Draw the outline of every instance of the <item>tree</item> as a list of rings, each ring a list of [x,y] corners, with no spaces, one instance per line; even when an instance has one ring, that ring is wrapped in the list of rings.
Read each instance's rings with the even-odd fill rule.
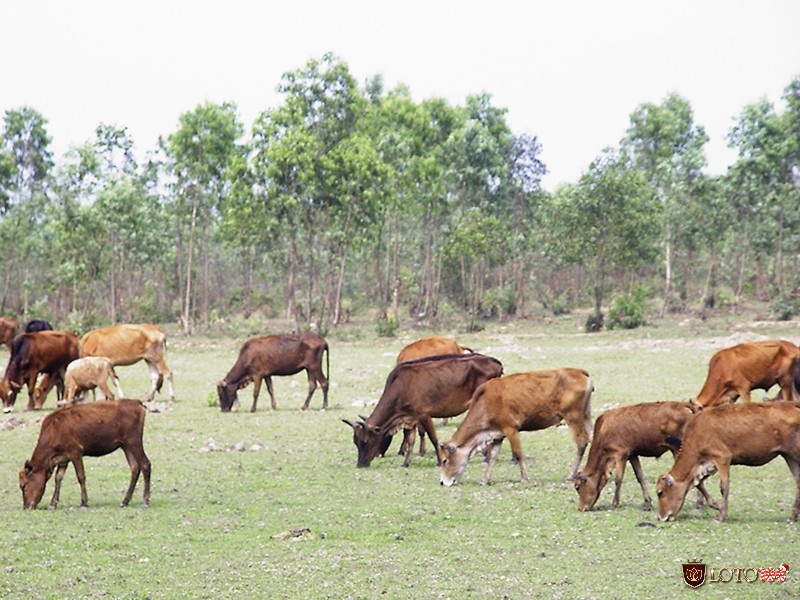
[[[192,332],[196,304],[195,291],[193,287],[195,266],[194,261],[198,244],[203,254],[203,290],[202,309],[203,319],[207,324],[209,313],[209,243],[214,217],[223,198],[228,182],[226,178],[228,167],[238,153],[237,142],[243,133],[243,128],[238,119],[235,105],[230,103],[217,104],[207,103],[179,116],[179,130],[169,136],[167,150],[170,157],[169,168],[174,178],[174,208],[176,219],[179,256],[179,277],[184,291],[181,314],[181,321],[186,335]]]
[[[651,187],[642,174],[630,166],[622,155],[608,148],[603,155],[592,163],[577,185],[564,185],[557,190],[543,212],[546,250],[551,257],[568,264],[575,264],[587,269],[594,302],[594,323],[602,323],[602,304],[610,289],[610,278],[617,270],[632,273],[652,259],[657,236],[659,207]]]

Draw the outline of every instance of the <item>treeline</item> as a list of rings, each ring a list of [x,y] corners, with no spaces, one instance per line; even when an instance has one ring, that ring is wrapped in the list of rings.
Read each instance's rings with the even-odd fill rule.
[[[786,86],[783,111],[764,101],[743,107],[727,137],[739,156],[723,177],[704,174],[706,133],[694,120],[690,104],[678,95],[634,108],[625,138],[602,152],[577,181],[547,193],[540,185],[546,170],[537,136],[511,132],[503,109],[493,106],[490,95],[469,96],[461,107],[436,98],[415,102],[405,86],[387,91],[378,76],[359,86],[343,60],[327,55],[283,76],[279,87],[284,103],[261,113],[249,130],[240,122],[235,104],[203,104],[180,116],[178,125],[140,163],[124,126],[100,124],[93,138],[54,162],[45,117],[29,106],[6,111],[0,149],[0,245],[3,249],[1,314],[46,317],[80,331],[97,323],[124,321],[181,322],[186,334],[224,317],[262,311],[294,320],[299,329],[314,327],[324,332],[357,314],[375,314],[381,333],[390,334],[402,321],[434,322],[455,316],[477,327],[483,319],[526,316],[543,309],[557,313],[588,305],[595,308],[586,328],[638,325],[646,312],[703,311],[717,307],[735,310],[747,297],[770,302],[777,319],[800,313],[800,76]]]

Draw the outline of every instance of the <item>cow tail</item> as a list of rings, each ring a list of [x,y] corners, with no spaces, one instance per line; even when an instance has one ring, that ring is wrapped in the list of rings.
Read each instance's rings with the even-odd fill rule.
[[[325,352],[326,358],[326,371],[325,376],[328,381],[330,378],[329,374],[330,370],[329,359],[329,347],[327,343],[326,343],[323,349],[324,354]]]

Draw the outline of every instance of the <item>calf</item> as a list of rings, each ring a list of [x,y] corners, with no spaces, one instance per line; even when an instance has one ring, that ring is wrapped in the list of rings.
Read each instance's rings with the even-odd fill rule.
[[[596,419],[589,455],[584,469],[577,474],[574,481],[579,498],[578,509],[586,512],[593,508],[611,473],[615,470],[615,494],[610,508],[616,508],[619,504],[622,481],[627,461],[631,464],[642,491],[644,502],[643,510],[651,510],[652,502],[646,485],[639,458],[643,456],[657,458],[669,451],[676,455],[688,421],[695,415],[695,408],[688,402],[649,402],[607,410]],[[704,497],[710,506],[716,506],[715,502],[708,496],[701,481],[699,500]]]
[[[781,398],[786,401],[800,401],[800,396],[794,386],[793,370],[800,359],[800,349],[794,344],[785,340],[772,340],[744,343],[717,351],[710,360],[706,381],[694,402],[701,408],[708,407],[735,401],[739,397],[745,402],[749,402],[751,389],[768,389],[778,383],[781,388]]]
[[[26,462],[19,474],[19,482],[22,493],[24,509],[35,509],[43,496],[47,482],[55,469],[55,489],[49,506],[51,510],[57,507],[62,479],[69,463],[73,464],[81,490],[81,507],[86,507],[88,503],[83,462],[83,456],[104,456],[122,447],[131,471],[130,484],[120,506],[127,506],[133,494],[140,472],[144,475],[143,507],[149,506],[151,466],[143,447],[143,433],[146,410],[139,401],[122,399],[113,402],[105,402],[73,406],[55,411],[43,419],[37,445],[30,460]]]
[[[222,381],[216,384],[222,412],[229,412],[237,399],[236,392],[253,381],[254,386],[251,412],[255,412],[262,379],[266,384],[271,402],[272,409],[277,409],[273,389],[271,377],[293,375],[305,369],[308,377],[308,394],[301,409],[307,409],[318,382],[322,388],[323,397],[322,410],[328,408],[329,376],[322,371],[322,358],[324,353],[327,359],[326,371],[329,375],[329,344],[319,335],[312,333],[273,335],[254,338],[245,342],[241,348],[236,362]]]
[[[579,369],[565,368],[521,373],[487,381],[476,390],[468,414],[449,441],[441,446],[440,484],[450,486],[459,481],[469,460],[475,453],[488,449],[487,466],[482,483],[488,482],[503,440],[507,437],[511,445],[513,457],[520,466],[522,481],[528,479],[518,432],[545,429],[565,420],[570,428],[577,447],[577,453],[568,479],[574,479],[583,455],[592,435],[590,399],[594,386],[587,372]]]
[[[368,467],[373,459],[384,451],[388,445],[387,436],[393,435],[401,429],[411,429],[421,424],[428,435],[434,447],[438,449],[438,442],[432,418],[453,417],[466,411],[476,388],[485,381],[502,375],[502,364],[495,358],[476,353],[467,355],[447,355],[431,357],[399,363],[388,376],[382,395],[373,411],[366,419],[356,422],[342,420],[353,429],[353,441],[358,451],[357,467]],[[404,466],[410,465],[413,444],[407,444]]]
[[[792,402],[776,401],[764,403],[728,404],[707,409],[693,418],[686,428],[684,439],[676,460],[669,473],[659,476],[656,487],[659,500],[658,520],[673,520],[681,509],[688,490],[716,472],[720,478],[721,504],[716,521],[723,522],[727,519],[730,465],[762,466],[778,456],[784,458],[795,480],[797,492],[794,506],[789,520],[794,523],[800,513],[800,406]]]
[[[108,399],[113,401],[114,397],[106,383],[110,377],[118,389],[120,387],[119,380],[110,361],[104,357],[84,357],[71,362],[67,367],[65,374],[65,391],[63,400],[61,404],[68,406],[73,405],[77,396],[99,387],[102,400]]]

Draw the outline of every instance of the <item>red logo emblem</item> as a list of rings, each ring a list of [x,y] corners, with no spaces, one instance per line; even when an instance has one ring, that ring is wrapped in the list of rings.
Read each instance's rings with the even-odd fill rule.
[[[700,586],[704,583],[706,575],[706,565],[696,559],[683,564],[683,574],[685,583],[692,588],[696,588]]]

